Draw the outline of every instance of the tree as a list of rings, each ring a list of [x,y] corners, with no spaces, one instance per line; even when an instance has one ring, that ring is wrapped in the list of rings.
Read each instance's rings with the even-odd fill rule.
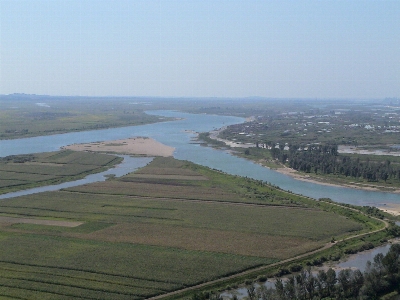
[[[263,300],[277,299],[273,296],[275,296],[275,292],[272,288],[268,288],[264,285],[261,285],[257,290],[257,295],[258,299]]]
[[[256,291],[254,284],[251,284],[251,285],[247,287],[247,291],[248,297],[249,300],[256,300],[258,299]]]
[[[351,270],[349,269],[344,269],[339,272],[337,280],[338,282],[337,292],[338,294],[341,298],[345,298],[349,295],[350,285]]]
[[[337,281],[336,275],[335,271],[331,268],[329,268],[326,274],[327,275],[326,284],[327,289],[328,293],[328,295],[332,295],[335,289],[335,285]]]
[[[350,296],[355,298],[356,297],[357,297],[364,283],[364,277],[360,270],[354,270],[351,275],[350,282]]]
[[[326,292],[327,290],[327,275],[325,271],[320,269],[317,275],[317,282],[316,282],[318,293],[321,299],[328,295],[327,294]]]
[[[282,279],[278,278],[277,277],[275,284],[275,288],[278,298],[278,299],[285,300],[285,290],[284,285]]]

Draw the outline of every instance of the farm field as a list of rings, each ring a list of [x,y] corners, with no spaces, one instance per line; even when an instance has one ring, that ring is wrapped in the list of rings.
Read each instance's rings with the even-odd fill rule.
[[[338,238],[368,229],[366,223],[355,222],[351,217],[320,209],[315,201],[281,191],[257,181],[225,174],[184,161],[158,157],[146,167],[124,177],[111,179],[105,182],[84,185],[55,192],[49,192],[9,199],[0,202],[0,216],[11,218],[24,218],[24,223],[5,221],[0,224],[1,253],[0,266],[0,296],[23,299],[142,299],[234,274],[244,270],[275,262],[322,247],[334,236]],[[76,222],[84,223],[74,227],[56,226],[28,223],[28,219]],[[48,163],[52,163],[47,154],[43,154]]]
[[[40,186],[58,183],[77,179],[91,173],[96,173],[105,170],[105,168],[119,163],[122,159],[115,156],[103,154],[93,154],[85,152],[78,152],[67,150],[62,151],[34,154],[19,155],[0,158],[0,194],[8,192]]]

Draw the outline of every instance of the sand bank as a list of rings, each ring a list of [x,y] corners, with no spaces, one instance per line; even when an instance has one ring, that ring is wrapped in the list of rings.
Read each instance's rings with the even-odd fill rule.
[[[386,212],[395,216],[400,216],[400,204],[395,204],[391,203],[389,204],[385,204],[382,206],[378,206],[378,208],[385,212]]]
[[[150,156],[161,156],[165,157],[172,156],[175,148],[165,145],[153,139],[145,137],[135,137],[126,139],[110,141],[97,142],[82,144],[75,144],[62,147],[62,149],[68,149],[76,151],[104,152],[113,153],[133,155]]]
[[[335,184],[327,182],[319,181],[309,176],[302,174],[291,168],[284,167],[282,168],[275,169],[275,171],[292,177],[298,180],[319,184],[330,186],[343,187],[353,188],[358,189],[372,191],[382,191],[378,187],[370,186],[363,186],[348,184]],[[398,205],[390,203],[391,204],[384,204],[377,206],[379,209],[395,216],[400,216],[400,204]],[[400,189],[394,189],[389,191],[392,193],[400,193]]]
[[[324,178],[318,179],[299,172],[293,169],[286,167],[281,168],[273,169],[278,172],[292,177],[298,180],[329,186],[342,187],[353,188],[363,190],[371,191],[375,191],[395,193],[400,193],[400,189],[381,186],[377,185],[362,183],[342,183],[344,184],[326,182]]]

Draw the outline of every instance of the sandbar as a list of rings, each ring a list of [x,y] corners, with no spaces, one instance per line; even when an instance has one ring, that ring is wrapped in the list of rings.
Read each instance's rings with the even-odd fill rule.
[[[78,144],[74,144],[62,147],[62,149],[68,149],[76,151],[100,152],[107,153],[125,154],[129,155],[152,156],[159,156],[166,157],[173,156],[174,148],[163,144],[151,138],[145,137],[134,137],[130,138],[118,140]]]
[[[391,214],[395,216],[400,216],[400,204],[388,203],[387,204],[379,205],[378,208],[387,213]]]
[[[393,187],[388,187],[370,184],[362,183],[351,183],[353,182],[345,183],[331,183],[324,181],[324,177],[318,180],[318,178],[312,177],[306,174],[301,173],[291,168],[285,167],[281,167],[273,170],[278,172],[292,177],[298,180],[322,185],[338,187],[344,187],[358,189],[360,190],[373,191],[387,192],[396,194],[400,194],[400,189],[396,187],[392,188]]]

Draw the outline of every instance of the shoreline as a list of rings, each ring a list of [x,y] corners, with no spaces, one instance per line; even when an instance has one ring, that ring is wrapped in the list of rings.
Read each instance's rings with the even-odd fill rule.
[[[302,174],[294,169],[289,168],[285,166],[275,169],[271,168],[270,169],[282,174],[289,176],[297,180],[317,184],[335,187],[339,187],[350,188],[359,190],[372,191],[385,192],[395,194],[400,194],[400,188],[394,188],[390,190],[383,190],[378,186],[362,186],[354,184],[347,184],[331,183],[318,180],[307,175]],[[224,127],[210,132],[210,138],[219,141],[224,142],[228,147],[233,148],[230,151],[232,155],[234,155],[234,148],[237,147],[247,148],[255,146],[255,145],[235,143],[218,137],[219,133],[224,130]],[[388,204],[384,204],[376,207],[381,210],[392,215],[396,216],[400,216],[400,205]],[[253,162],[258,163],[263,167],[268,168],[268,167],[256,161]],[[384,189],[386,187],[381,187]]]
[[[318,184],[329,186],[351,188],[361,190],[371,191],[375,191],[384,192],[378,188],[370,187],[362,187],[354,185],[348,184],[338,184],[319,181],[313,178],[310,178],[305,175],[301,174],[297,171],[293,169],[286,167],[275,169],[271,169],[280,173],[291,177],[297,180]],[[385,203],[381,205],[376,207],[385,212],[390,214],[394,216],[400,216],[400,205],[393,204],[387,204]],[[400,194],[400,189],[394,189],[396,190],[389,192],[395,194]]]
[[[337,187],[343,187],[369,191],[387,192],[389,193],[400,194],[400,188],[393,188],[393,190],[388,191],[382,190],[379,186],[373,187],[375,186],[361,186],[354,184],[346,184],[332,183],[321,181],[303,174],[293,169],[286,167],[280,167],[282,168],[272,169],[272,170],[276,171],[282,174],[287,175],[295,179],[302,181],[318,184]],[[384,188],[386,187],[381,187]]]
[[[344,187],[357,189],[361,190],[372,191],[387,192],[389,193],[400,194],[400,188],[394,188],[389,191],[382,190],[379,186],[374,187],[370,185],[368,186],[362,186],[354,184],[347,184],[331,183],[318,180],[314,178],[309,177],[308,175],[304,175],[297,171],[293,169],[289,168],[285,166],[280,167],[282,168],[275,168],[277,169],[269,168],[282,174],[287,175],[297,180],[318,184],[329,186],[338,187]],[[253,144],[245,144],[235,143],[218,137],[219,132],[220,132],[225,128],[221,128],[210,132],[210,138],[219,141],[224,142],[228,147],[233,148],[239,147],[244,148],[250,148],[256,146]],[[262,166],[267,168],[269,167],[259,164]],[[234,154],[234,149],[232,149],[232,153]],[[381,187],[384,189],[386,187]]]

